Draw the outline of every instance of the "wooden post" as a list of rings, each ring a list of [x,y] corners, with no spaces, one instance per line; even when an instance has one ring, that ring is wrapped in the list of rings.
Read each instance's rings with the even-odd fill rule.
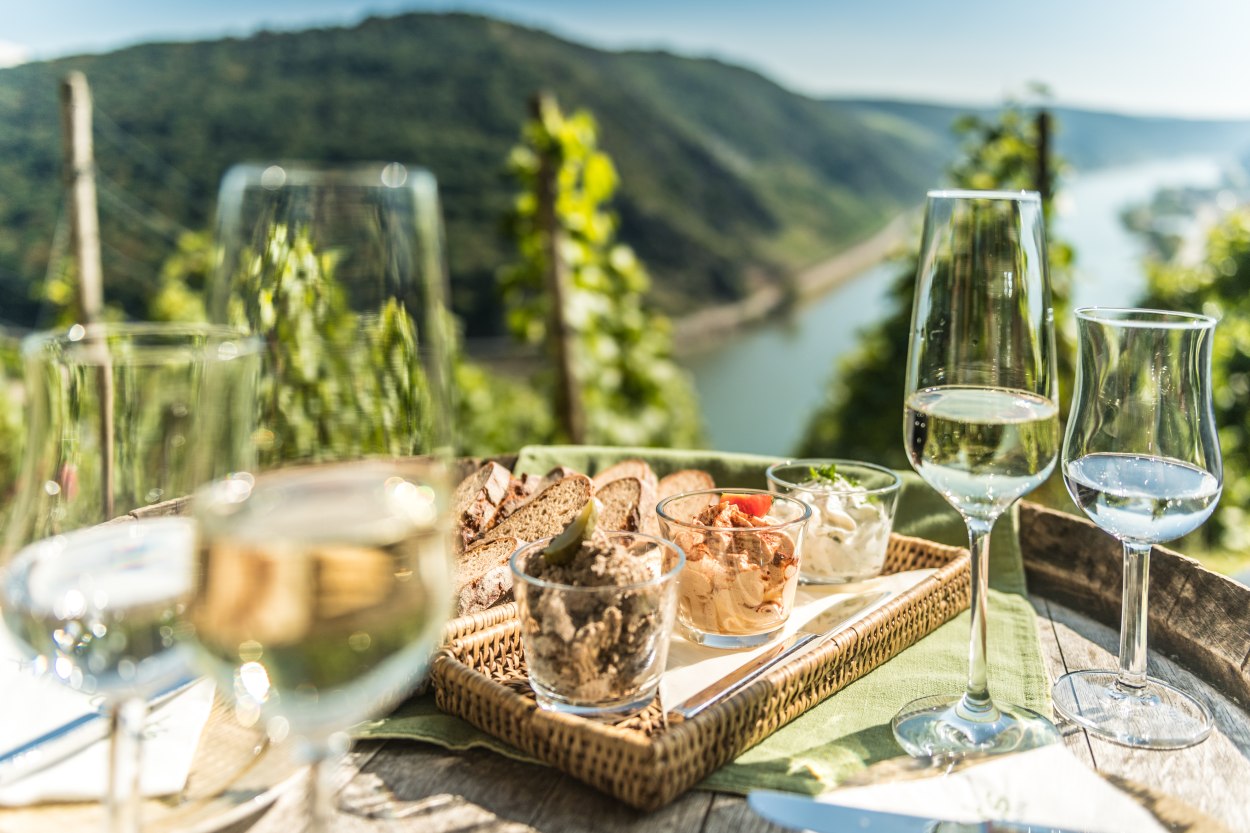
[[[90,92],[86,77],[80,72],[67,73],[61,84],[61,105],[63,136],[63,167],[71,214],[71,239],[77,271],[77,320],[84,324],[98,322],[103,306],[102,273],[92,137],[92,106]]]
[[[1052,197],[1050,161],[1051,149],[1051,121],[1050,114],[1045,109],[1039,109],[1035,118],[1037,137],[1037,159],[1036,184],[1043,206],[1048,208]]]
[[[537,218],[546,256],[546,282],[550,300],[549,333],[548,337],[553,350],[557,374],[557,414],[570,442],[576,444],[585,442],[585,422],[578,377],[573,362],[574,334],[566,318],[566,302],[570,292],[568,269],[561,252],[562,230],[557,216],[556,205],[560,161],[553,148],[542,148],[539,154],[539,169],[537,181]],[[546,113],[553,112],[556,106],[554,97],[546,93],[538,93],[531,99],[531,115],[541,122]]]
[[[77,274],[77,321],[89,325],[99,321],[103,308],[103,286],[92,133],[92,105],[90,91],[85,74],[76,71],[66,74],[61,85],[64,178],[70,206],[71,241]],[[115,517],[114,444],[114,392],[111,366],[105,341],[90,335],[88,343],[99,362],[97,373],[100,396],[99,442],[101,457],[101,501],[102,521]]]

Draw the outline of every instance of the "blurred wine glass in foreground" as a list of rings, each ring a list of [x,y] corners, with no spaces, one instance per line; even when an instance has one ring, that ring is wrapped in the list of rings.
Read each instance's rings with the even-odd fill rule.
[[[274,740],[293,734],[311,767],[309,801],[311,831],[329,831],[334,811],[333,762],[347,747],[346,728],[390,709],[408,695],[425,672],[451,606],[447,471],[441,460],[431,457],[400,462],[370,461],[284,469],[252,478],[231,478],[212,485],[197,497],[195,511],[201,535],[196,568],[196,589],[187,614],[207,667],[235,697],[237,714],[247,724],[263,719]]]
[[[990,532],[997,518],[1017,500],[1044,482],[1053,469],[1058,449],[1058,417],[1053,322],[1040,197],[1033,192],[935,191],[928,195],[910,338],[905,395],[904,441],[914,469],[963,516],[969,531],[971,555],[971,630],[968,681],[962,697],[935,695],[908,703],[893,720],[894,737],[913,756],[1016,751],[1054,742],[1059,735],[1048,719],[1024,707],[995,703],[990,697],[986,664],[987,605]]]
[[[220,257],[208,294],[211,318],[255,332],[265,341],[265,370],[261,385],[258,448],[262,468],[293,462],[316,462],[419,454],[445,441],[433,435],[430,401],[444,399],[448,377],[441,220],[435,180],[423,170],[393,162],[321,167],[303,163],[234,166],[222,180],[217,222]]]
[[[173,510],[169,500],[187,495],[202,479],[252,465],[251,427],[259,362],[257,342],[227,328],[198,325],[106,324],[29,337],[23,346],[29,431],[17,506],[8,530],[0,588],[4,622],[42,671],[73,688],[102,697],[110,718],[111,746],[107,809],[108,829],[130,833],[139,827],[140,744],[149,697],[188,673],[178,640],[182,611],[191,590],[194,527],[187,518],[155,516],[104,523],[133,510]]]
[[[1077,383],[1063,448],[1063,474],[1069,493],[1088,518],[1123,543],[1123,594],[1119,670],[1087,670],[1065,674],[1052,689],[1057,711],[1092,732],[1119,743],[1140,748],[1181,748],[1201,741],[1211,732],[1212,717],[1205,705],[1166,683],[1147,676],[1147,603],[1151,545],[1176,539],[1196,530],[1212,513],[1222,492],[1222,463],[1212,404],[1210,365],[1215,320],[1206,316],[1150,310],[1086,308],[1077,311],[1079,351]]]

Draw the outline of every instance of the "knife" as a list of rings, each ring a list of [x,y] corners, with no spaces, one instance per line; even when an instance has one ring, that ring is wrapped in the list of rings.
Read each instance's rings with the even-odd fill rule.
[[[867,609],[889,595],[888,590],[860,595],[838,602],[815,618],[809,625],[823,626],[827,629],[821,633],[799,631],[766,651],[755,659],[716,681],[703,690],[691,696],[670,711],[688,719],[739,692],[777,666],[810,645],[813,649],[827,641],[847,626]]]
[[[896,813],[882,812],[821,802],[809,797],[772,791],[753,791],[748,796],[748,804],[753,811],[767,820],[784,827],[821,833],[1094,833],[1094,831],[1076,831],[1052,827],[999,821],[960,822]]]

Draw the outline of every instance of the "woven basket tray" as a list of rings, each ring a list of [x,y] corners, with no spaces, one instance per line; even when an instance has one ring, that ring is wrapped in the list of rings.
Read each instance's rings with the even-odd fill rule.
[[[887,554],[886,573],[937,567],[935,574],[852,625],[821,646],[778,667],[745,690],[685,721],[662,714],[655,702],[640,715],[615,725],[538,709],[529,686],[514,603],[456,620],[449,626],[447,641],[432,665],[437,707],[598,789],[640,809],[653,810],[671,802],[711,773],[824,699],[892,657],[967,607],[970,593],[968,550],[893,534]]]

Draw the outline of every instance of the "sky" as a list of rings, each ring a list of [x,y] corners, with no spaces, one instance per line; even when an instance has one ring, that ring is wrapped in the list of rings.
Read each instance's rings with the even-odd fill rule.
[[[0,66],[84,52],[98,52],[145,41],[243,36],[262,28],[285,29],[351,24],[371,14],[390,14],[411,10],[470,10],[547,29],[569,38],[607,48],[659,48],[746,65],[799,92],[817,96],[870,96],[964,104],[989,104],[1024,94],[1031,81],[1047,84],[1058,103],[1126,113],[1250,119],[1250,0],[865,0],[398,0],[0,0]]]

